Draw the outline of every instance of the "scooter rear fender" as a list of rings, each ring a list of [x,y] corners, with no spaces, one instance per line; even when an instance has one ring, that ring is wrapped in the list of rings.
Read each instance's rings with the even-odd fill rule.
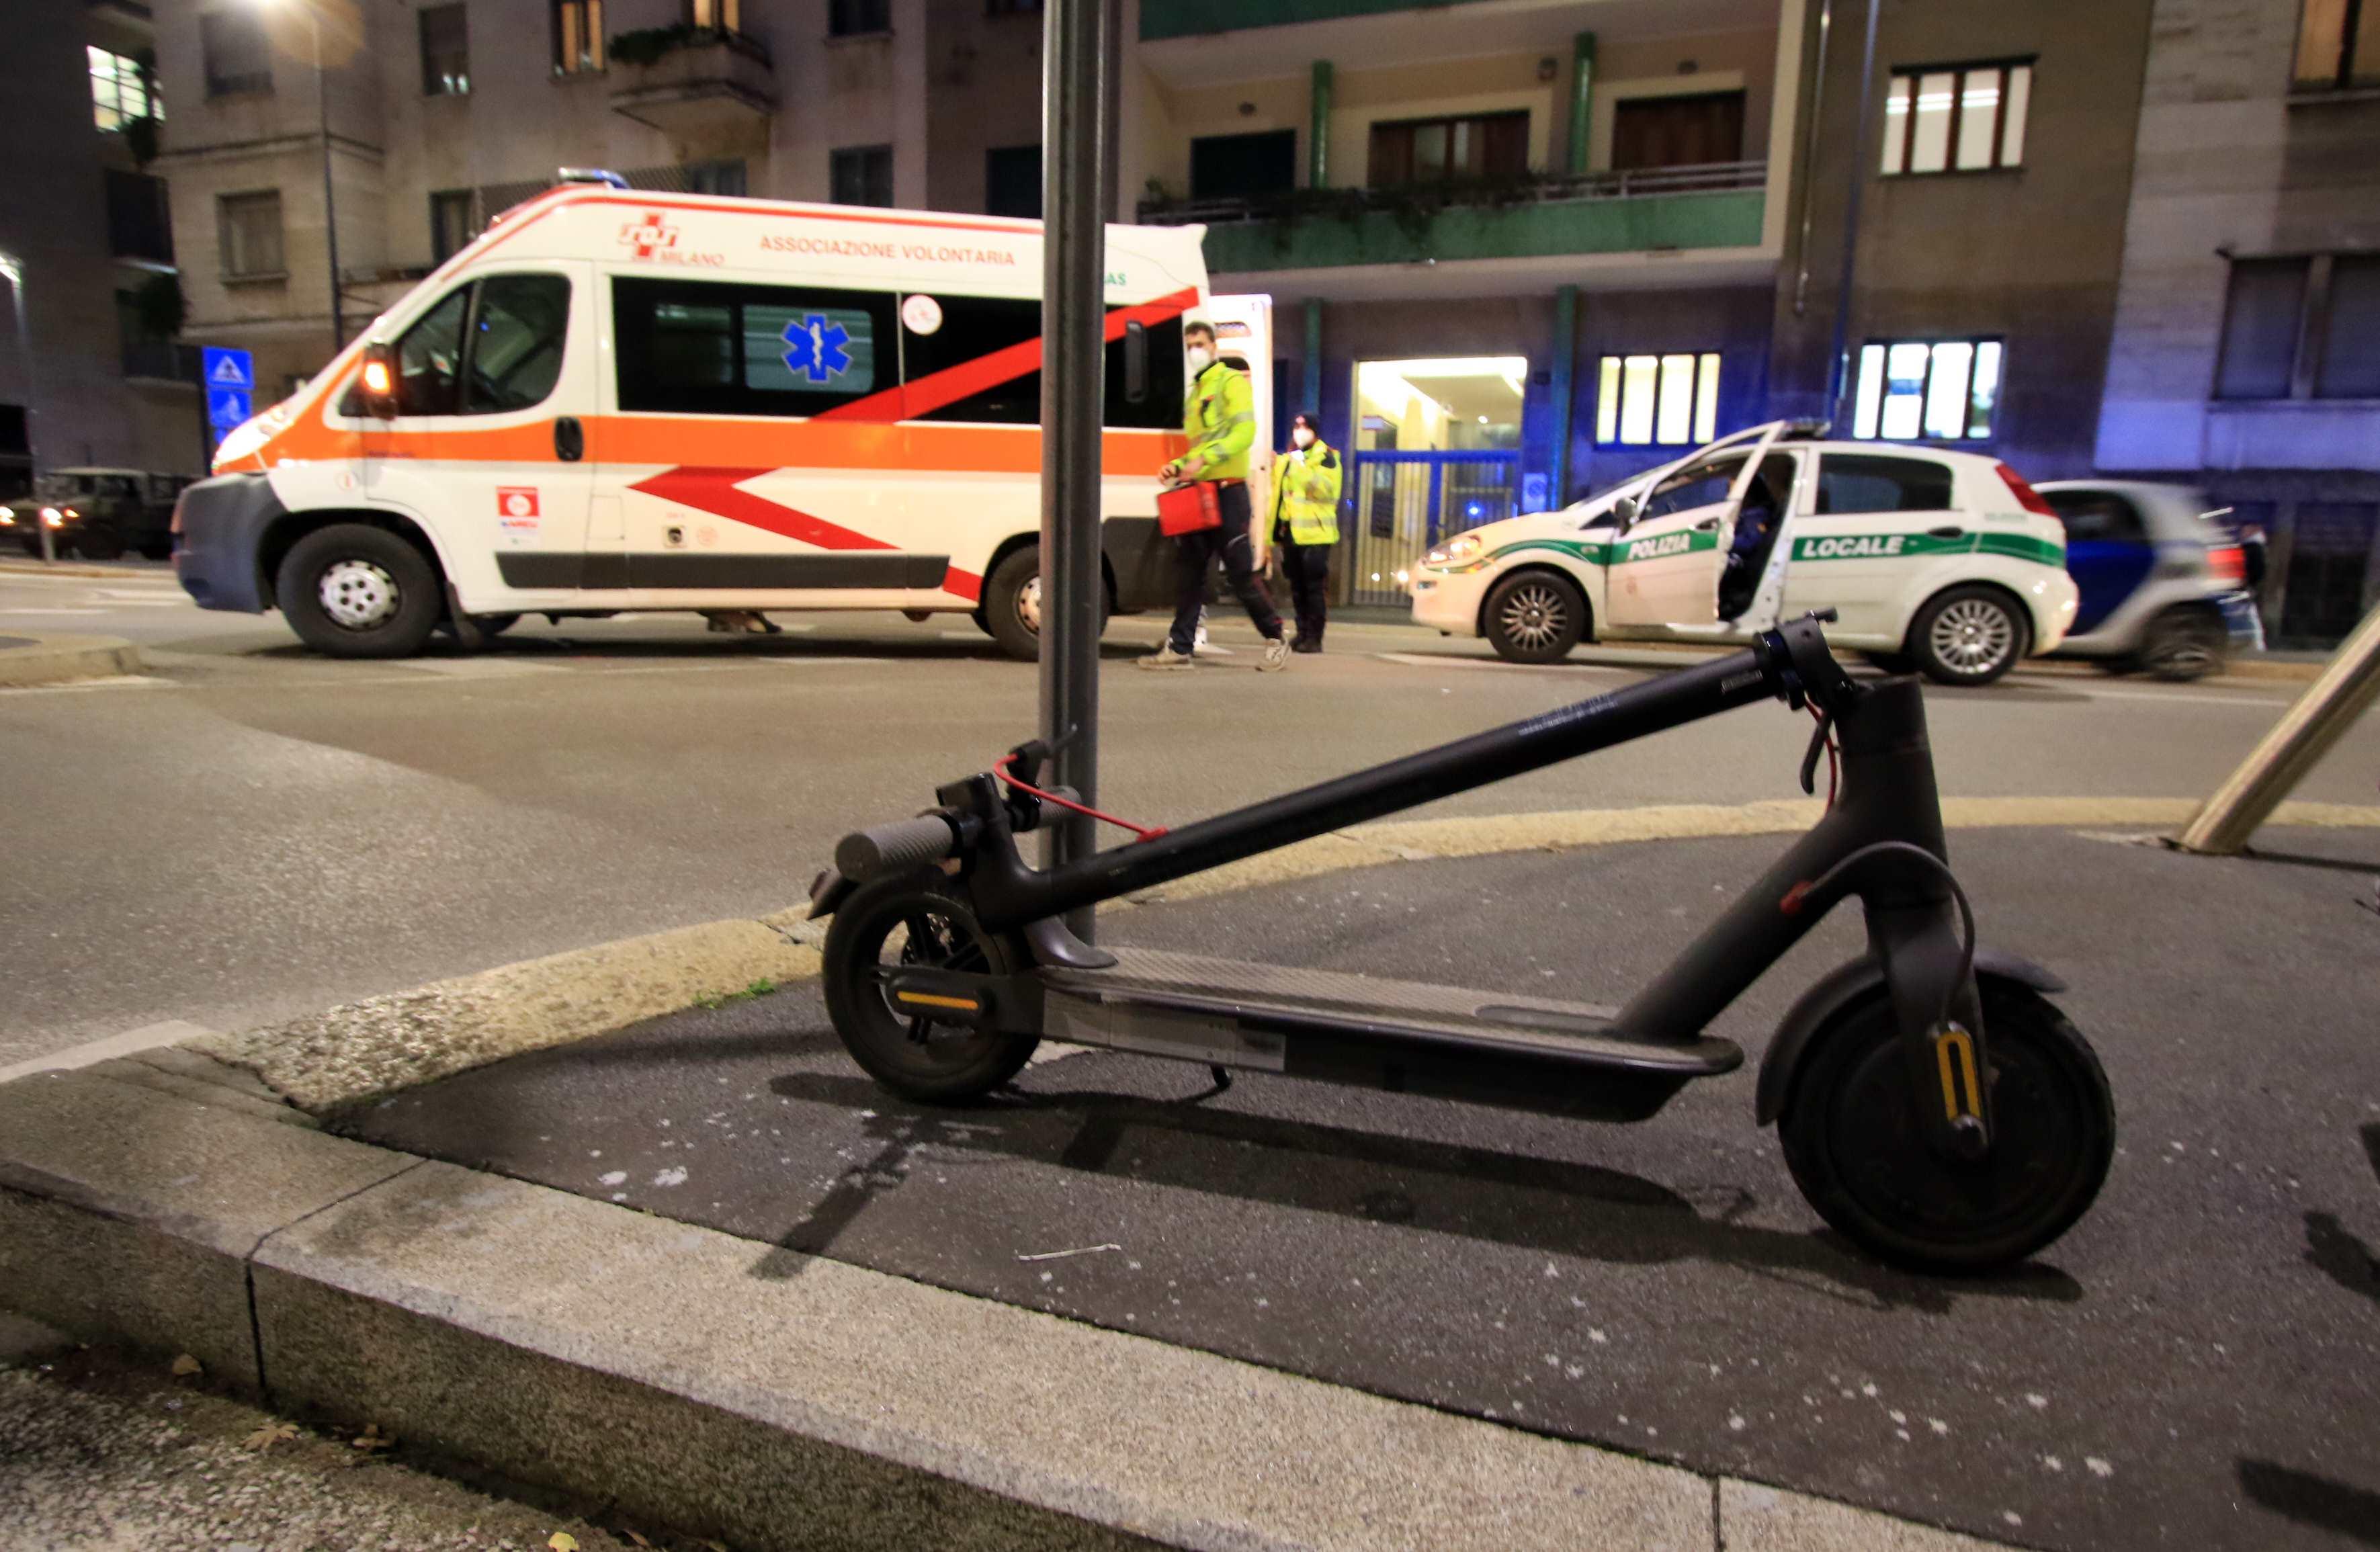
[[[1885,989],[1885,973],[1881,961],[1871,953],[1841,964],[1809,988],[1789,1010],[1763,1058],[1755,1090],[1755,1120],[1762,1127],[1773,1124],[1780,1116],[1794,1076],[1813,1038],[1833,1015],[1862,998]],[[1973,968],[1977,981],[1996,977],[2046,993],[2065,990],[2067,984],[2049,970],[2019,955],[1980,945],[1974,954]]]

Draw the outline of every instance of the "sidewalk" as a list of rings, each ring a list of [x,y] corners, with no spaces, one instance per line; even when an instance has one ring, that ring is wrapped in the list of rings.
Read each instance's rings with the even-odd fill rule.
[[[2115,1180],[2091,1218],[2025,1275],[1958,1284],[1892,1274],[1819,1235],[1749,1112],[1749,1074],[1691,1091],[1648,1126],[1619,1130],[1249,1077],[1204,1100],[1202,1071],[1099,1053],[1048,1052],[1002,1104],[930,1112],[895,1103],[849,1066],[802,984],[484,1066],[437,1062],[436,1047],[471,993],[417,994],[214,1049],[336,1051],[349,1108],[329,1136],[251,1090],[204,1102],[204,1064],[31,1077],[0,1090],[0,1281],[65,1319],[198,1353],[211,1368],[549,1480],[603,1484],[631,1508],[692,1500],[738,1546],[842,1534],[884,1545],[1466,1546],[1971,1547],[1916,1521],[2028,1546],[2316,1547],[2374,1523],[2371,1244],[2380,1243],[2380,1059],[2364,1037],[2380,831],[2268,831],[2269,860],[2204,861],[2058,830],[1958,831],[1951,844],[1990,942],[2046,960],[2076,983],[2061,1000],[2107,1060],[2125,1132]],[[1114,940],[1603,1000],[1639,979],[1779,843],[1757,834],[1365,867],[1111,914]],[[1757,1049],[1786,1000],[1852,944],[1832,923],[1719,1029]],[[389,1071],[454,1073],[426,1088],[375,1097]]]

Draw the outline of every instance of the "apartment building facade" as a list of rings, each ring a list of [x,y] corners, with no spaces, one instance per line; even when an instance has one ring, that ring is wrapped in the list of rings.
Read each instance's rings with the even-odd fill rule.
[[[2286,645],[2327,645],[2380,601],[2380,5],[2333,0],[2157,0],[2105,399],[2096,418],[2095,461],[2103,469],[2193,482],[2268,532],[2270,563],[2262,593],[2268,635]]]
[[[292,0],[159,0],[159,55],[165,93],[178,103],[161,160],[176,188],[176,244],[201,258],[189,275],[191,337],[255,350],[262,395],[316,370],[334,350],[330,239],[335,234],[344,333],[349,335],[508,206],[546,188],[565,165],[615,169],[634,186],[783,199],[1038,213],[1038,6],[1024,0],[365,0],[335,8]]]
[[[34,468],[102,466],[170,474],[197,473],[204,463],[202,409],[193,354],[172,340],[178,272],[166,213],[166,184],[144,166],[164,106],[155,82],[151,11],[136,0],[25,0],[11,9],[9,37],[14,55],[10,154],[0,160],[0,249],[21,277],[23,309],[0,278],[0,502],[28,490]]]

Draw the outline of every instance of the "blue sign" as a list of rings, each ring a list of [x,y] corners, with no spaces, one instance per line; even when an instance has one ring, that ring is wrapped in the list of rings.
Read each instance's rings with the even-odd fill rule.
[[[208,394],[210,424],[218,430],[230,430],[244,423],[252,417],[252,395],[247,391],[211,388]]]
[[[205,383],[210,392],[226,389],[235,390],[245,395],[253,394],[255,382],[251,353],[246,350],[224,347],[202,347],[202,371]]]
[[[1544,472],[1527,472],[1523,475],[1523,490],[1520,506],[1523,513],[1535,513],[1546,511],[1548,505],[1549,476]]]
[[[851,338],[847,330],[821,314],[812,313],[803,320],[787,325],[782,336],[788,348],[782,358],[790,373],[805,374],[813,384],[824,383],[851,369],[852,358],[844,347]]]

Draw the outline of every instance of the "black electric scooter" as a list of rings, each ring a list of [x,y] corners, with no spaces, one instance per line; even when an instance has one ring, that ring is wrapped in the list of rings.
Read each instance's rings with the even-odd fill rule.
[[[2107,1174],[2114,1148],[2113,1102],[2099,1061],[2044,994],[2063,985],[2038,965],[1977,946],[1971,907],[1949,867],[1920,688],[1912,677],[1861,684],[1843,673],[1812,617],[1761,634],[1746,650],[1043,871],[1024,864],[1014,837],[1040,822],[1043,744],[1023,744],[995,769],[943,786],[927,814],[847,835],[813,889],[812,917],[830,915],[823,988],[834,1026],[856,1060],[887,1087],[919,1102],[963,1102],[996,1089],[1022,1069],[1039,1037],[1305,1078],[1623,1122],[1651,1117],[1687,1082],[1736,1070],[1743,1051],[1703,1029],[1846,895],[1862,900],[1870,949],[1815,984],[1791,1008],[1762,1061],[1755,1119],[1777,1124],[1793,1179],[1827,1223],[1883,1259],[1931,1271],[1973,1272],[2014,1263],[2053,1242],[2085,1212]],[[1819,822],[1626,1007],[1607,1007],[1081,942],[1060,920],[1067,912],[1772,697],[1819,719],[1801,775],[1811,792],[1819,758],[1840,757],[1840,792]]]

